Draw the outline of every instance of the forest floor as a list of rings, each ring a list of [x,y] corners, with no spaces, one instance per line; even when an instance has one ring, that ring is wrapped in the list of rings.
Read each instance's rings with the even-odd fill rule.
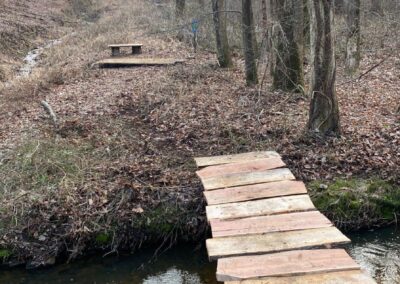
[[[396,52],[358,80],[344,76],[339,58],[337,86],[343,136],[324,139],[305,132],[310,98],[304,95],[271,91],[268,77],[262,87],[245,87],[242,58],[235,55],[233,68],[226,70],[218,68],[215,54],[201,49],[195,54],[190,46],[175,39],[174,34],[151,34],[142,27],[147,21],[124,20],[125,32],[109,26],[126,13],[140,14],[151,5],[147,3],[124,12],[113,3],[103,9],[95,25],[85,25],[58,45],[47,51],[33,78],[1,90],[0,165],[1,209],[0,256],[13,264],[26,263],[31,267],[52,264],[60,256],[74,258],[91,249],[114,252],[122,248],[134,249],[146,242],[168,240],[168,244],[177,238],[203,236],[207,230],[204,214],[204,203],[199,182],[195,175],[194,157],[262,150],[274,150],[280,153],[297,178],[309,182],[329,183],[336,179],[379,179],[398,187],[400,182],[400,121],[396,111],[400,96],[400,54]],[[107,43],[139,39],[144,44],[142,57],[185,58],[185,63],[173,66],[108,69],[99,69],[93,62],[109,56]],[[360,69],[362,74],[388,56],[394,47],[387,43],[387,49],[364,55]],[[60,121],[55,129],[40,104],[40,100],[47,100]]]

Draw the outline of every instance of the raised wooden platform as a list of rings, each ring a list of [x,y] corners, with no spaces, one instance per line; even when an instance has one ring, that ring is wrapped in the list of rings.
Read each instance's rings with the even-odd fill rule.
[[[132,54],[138,54],[142,53],[142,48],[143,44],[135,43],[128,43],[124,44],[112,44],[107,47],[111,48],[112,54],[112,56],[116,56],[120,55],[120,48],[126,47],[130,47],[132,50]]]
[[[335,248],[350,241],[323,215],[317,211],[307,193],[305,185],[294,177],[277,152],[265,151],[223,156],[195,158],[198,167],[206,167],[196,172],[202,182],[207,203],[206,211],[211,227],[213,238],[206,241],[209,258],[218,260],[217,279],[230,284],[267,284],[350,283],[375,283],[355,262],[343,249]]]
[[[173,65],[184,62],[184,60],[178,59],[156,58],[142,58],[124,57],[120,57],[118,58],[111,58],[98,61],[97,64],[101,67],[121,67],[144,66],[154,66]]]

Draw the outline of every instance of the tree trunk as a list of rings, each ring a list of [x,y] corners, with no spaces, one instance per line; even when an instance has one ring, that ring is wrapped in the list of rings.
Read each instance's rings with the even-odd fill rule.
[[[335,0],[335,13],[338,14],[343,14],[343,13],[345,10],[345,1],[348,1],[346,0]]]
[[[384,15],[382,5],[382,0],[371,0],[371,12],[372,12],[380,16]]]
[[[242,26],[243,40],[245,63],[246,75],[246,79],[247,85],[253,85],[258,84],[257,68],[256,63],[255,41],[254,23],[252,5],[252,0],[242,0]]]
[[[230,51],[227,34],[226,25],[226,12],[220,12],[225,10],[225,0],[212,0],[213,19],[215,31],[216,38],[217,54],[219,65],[223,68],[232,66],[232,61]]]
[[[311,30],[311,64],[312,68],[311,73],[310,92],[311,98],[309,120],[308,125],[308,129],[323,135],[333,134],[340,135],[340,130],[339,111],[335,88],[336,70],[334,45],[333,18],[333,1],[325,0],[309,0],[311,23],[310,22]]]
[[[267,33],[268,27],[268,20],[267,9],[267,5],[266,0],[261,0],[261,6],[262,12],[261,10],[262,18],[262,28],[264,33]]]
[[[185,0],[176,0],[175,14],[178,25],[183,25],[185,10]],[[178,29],[177,39],[181,42],[184,38],[184,32],[183,28],[179,28],[181,29]]]
[[[304,85],[303,68],[303,45],[304,40],[303,33],[303,24],[304,20],[303,7],[303,0],[274,0],[274,12],[276,16],[276,21],[273,28],[272,41],[272,47],[273,57],[272,66],[273,88],[287,91],[302,90]]]
[[[268,31],[269,29],[268,24],[268,20],[267,5],[266,0],[261,0],[261,6],[262,12],[261,10],[262,18],[262,24],[263,38],[262,42],[265,44],[263,44],[266,48],[263,49],[267,50],[269,38],[268,37]]]
[[[184,15],[185,9],[185,0],[176,0],[175,14],[177,19],[182,19]]]
[[[348,74],[354,74],[358,69],[360,61],[360,42],[361,38],[360,31],[360,0],[346,0],[346,22],[347,26],[346,47],[346,61],[345,66]]]

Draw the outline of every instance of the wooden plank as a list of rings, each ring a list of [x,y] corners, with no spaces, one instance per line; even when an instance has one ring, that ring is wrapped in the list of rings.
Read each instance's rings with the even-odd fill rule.
[[[208,220],[215,219],[233,219],[266,215],[273,215],[294,212],[315,210],[313,203],[308,195],[293,195],[295,196],[278,197],[274,198],[257,200],[244,202],[224,204],[207,206],[206,210]]]
[[[289,169],[285,168],[279,168],[281,169],[276,169],[260,171],[231,174],[230,174],[208,178],[201,178],[202,183],[205,190],[212,190],[222,188],[254,184],[270,182],[286,180],[294,180],[295,178]]]
[[[143,45],[144,44],[134,43],[129,43],[125,44],[111,44],[107,46],[111,48],[112,47],[142,47]]]
[[[277,157],[273,157],[271,158],[267,158],[254,161],[249,161],[238,163],[218,165],[216,166],[210,166],[202,169],[196,172],[196,173],[201,179],[215,177],[223,175],[243,173],[257,171],[261,171],[278,168],[286,166],[282,159]]]
[[[224,257],[253,254],[268,253],[297,249],[344,244],[351,241],[345,236],[335,227],[328,227],[326,228],[322,228],[283,232],[243,236],[228,237],[207,239],[206,242],[208,253],[210,259],[216,259]]]
[[[223,281],[242,280],[247,279],[274,276],[294,276],[312,273],[317,273],[352,270],[361,269],[354,260],[348,255],[344,249],[320,249],[318,250],[300,250],[271,254],[241,257],[236,257],[221,259],[218,261],[217,274],[217,281]]]
[[[229,281],[224,284],[357,284],[376,284],[376,282],[368,275],[364,272],[360,270],[349,270],[347,271],[342,271],[321,273],[301,275],[297,276],[275,277],[264,277],[260,279],[251,279],[239,281]]]
[[[307,190],[303,182],[297,181],[280,181],[276,182],[264,183],[258,184],[235,187],[231,187],[223,189],[204,191],[204,194],[206,198],[208,205],[213,205],[252,200],[282,196],[291,195],[302,194],[306,194]]]
[[[280,158],[280,156],[277,152],[273,151],[264,151],[260,152],[253,152],[237,154],[229,155],[216,156],[206,157],[199,157],[195,158],[196,163],[198,167],[202,167],[222,164],[235,163],[249,161],[253,161],[261,159],[269,158],[274,157]]]
[[[125,57],[122,57],[118,58],[110,58],[99,61],[96,63],[103,67],[118,66],[131,66],[152,65],[173,65],[177,63],[184,62],[184,60],[177,59],[163,58],[143,58]]]
[[[332,224],[324,215],[317,211],[311,211],[309,212],[302,212],[285,214],[268,216],[263,216],[246,218],[231,220],[224,220],[214,219],[210,221],[212,231],[212,235],[214,238],[219,237],[238,236],[242,235],[261,234],[275,232],[279,232],[299,230],[329,227],[333,226]]]

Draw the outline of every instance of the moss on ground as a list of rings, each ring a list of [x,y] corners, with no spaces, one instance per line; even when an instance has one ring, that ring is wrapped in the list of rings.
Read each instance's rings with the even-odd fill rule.
[[[4,260],[11,256],[13,254],[9,251],[11,250],[5,249],[0,249],[0,259],[3,260]]]
[[[395,183],[379,179],[370,179],[366,180],[360,179],[338,179],[333,182],[327,184],[321,181],[314,181],[308,185],[311,197],[316,207],[322,212],[340,228],[348,230],[353,230],[386,225],[395,222],[400,214],[400,188]]]

